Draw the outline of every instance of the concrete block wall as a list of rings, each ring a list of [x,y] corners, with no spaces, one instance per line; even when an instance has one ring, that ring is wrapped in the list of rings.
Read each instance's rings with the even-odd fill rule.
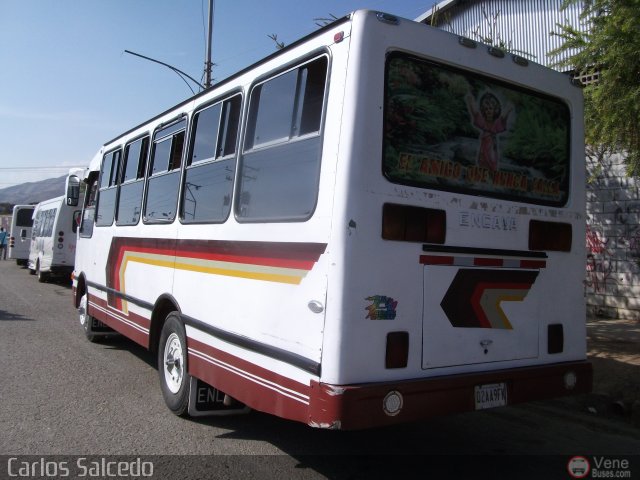
[[[587,172],[589,179],[587,186],[587,255],[585,287],[588,314],[608,318],[627,318],[640,320],[640,179],[627,177],[625,170],[624,157],[618,154],[612,155],[600,155],[592,154],[587,156]]]

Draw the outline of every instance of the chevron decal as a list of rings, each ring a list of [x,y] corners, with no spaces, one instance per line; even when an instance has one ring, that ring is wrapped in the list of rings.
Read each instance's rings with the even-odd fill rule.
[[[442,300],[441,306],[452,325],[457,328],[474,328],[513,329],[512,325],[501,307],[502,302],[513,301],[523,301],[527,295],[535,281],[539,272],[530,270],[473,269],[460,269],[457,273]]]

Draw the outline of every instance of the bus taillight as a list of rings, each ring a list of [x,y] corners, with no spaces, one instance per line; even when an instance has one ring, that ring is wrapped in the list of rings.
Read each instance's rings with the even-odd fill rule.
[[[561,251],[568,252],[571,250],[572,238],[572,227],[570,223],[550,222],[535,220],[531,220],[529,226],[529,249],[540,251]]]
[[[383,209],[382,238],[390,240],[442,244],[445,242],[446,230],[446,212],[442,210],[417,207],[394,204],[384,204]]]

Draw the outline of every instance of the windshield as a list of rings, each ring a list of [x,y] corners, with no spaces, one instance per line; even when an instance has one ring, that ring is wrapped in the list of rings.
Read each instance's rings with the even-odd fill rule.
[[[570,115],[566,104],[557,99],[512,86],[475,74],[440,65],[404,54],[395,53],[387,59],[385,95],[383,172],[390,181],[406,185],[523,201],[536,204],[560,206],[567,202],[569,169],[569,135]]]

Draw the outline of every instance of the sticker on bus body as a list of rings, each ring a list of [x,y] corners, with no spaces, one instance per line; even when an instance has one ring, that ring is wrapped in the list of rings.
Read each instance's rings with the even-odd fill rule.
[[[396,317],[396,310],[398,302],[391,297],[380,295],[375,295],[364,298],[372,304],[364,308],[368,311],[366,319],[377,320],[394,320]]]

